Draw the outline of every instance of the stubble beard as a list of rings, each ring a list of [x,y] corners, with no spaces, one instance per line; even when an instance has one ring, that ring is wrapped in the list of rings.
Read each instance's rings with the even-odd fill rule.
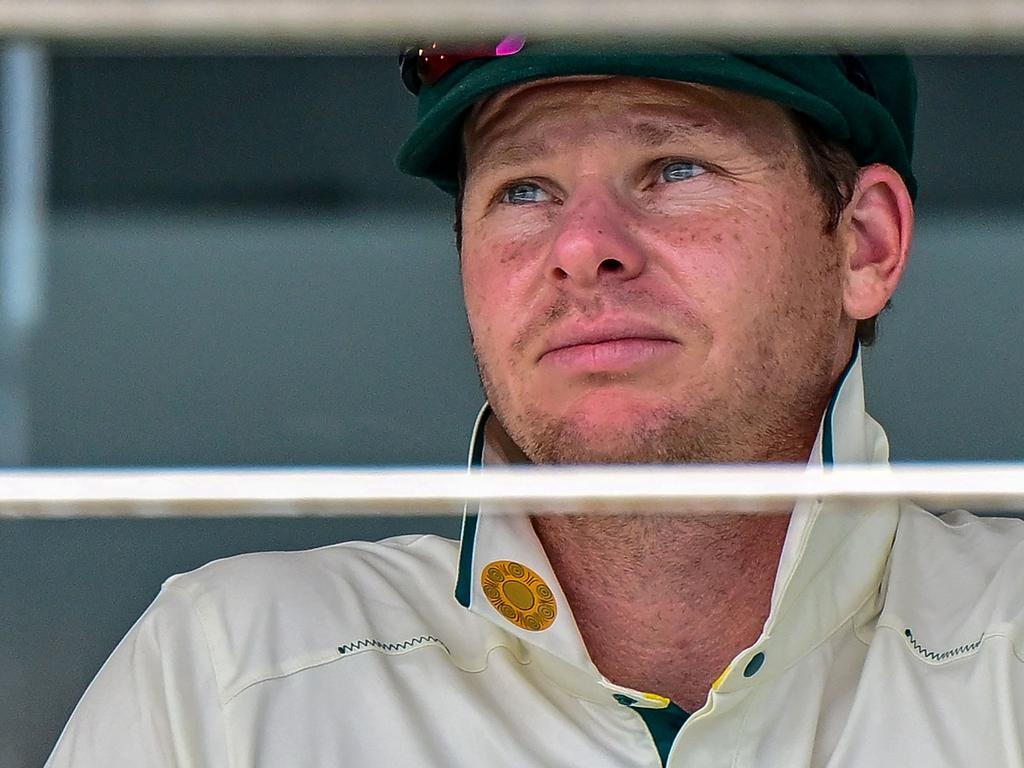
[[[646,408],[629,426],[606,426],[581,417],[557,417],[529,403],[518,404],[506,383],[496,380],[474,338],[473,345],[482,385],[495,416],[509,436],[532,463],[555,465],[736,463],[805,461],[832,389],[829,339],[821,339],[820,349],[809,350],[807,369],[780,382],[768,382],[748,373],[737,375],[728,397],[721,395],[706,398],[702,402],[682,405],[667,397],[665,404]],[[758,372],[771,371],[782,362],[770,360],[772,353],[764,338],[752,341],[759,349]]]
[[[659,392],[656,404],[637,405],[632,421],[617,418],[614,423],[601,423],[600,414],[555,415],[543,408],[543,393],[531,393],[532,401],[513,393],[511,377],[518,374],[511,365],[509,377],[495,376],[486,351],[469,324],[470,336],[482,385],[495,416],[511,439],[531,462],[539,464],[661,464],[799,462],[807,459],[834,387],[835,319],[821,313],[839,284],[840,251],[835,247],[826,248],[818,261],[817,292],[804,297],[803,304],[767,303],[765,313],[747,326],[753,329],[727,371],[685,377],[678,392]],[[564,296],[519,330],[511,345],[511,359],[527,359],[531,341],[553,324],[574,313],[587,317],[615,305],[637,310],[652,306],[648,295],[622,288],[615,297],[598,297],[587,306],[578,306]],[[698,335],[711,338],[699,317],[690,316],[686,326]],[[686,306],[660,305],[656,312],[687,312]]]

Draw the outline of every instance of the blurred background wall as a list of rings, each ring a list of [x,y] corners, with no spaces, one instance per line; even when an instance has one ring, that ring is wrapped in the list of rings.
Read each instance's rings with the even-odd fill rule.
[[[428,185],[399,176],[391,160],[412,119],[414,105],[399,83],[393,56],[108,55],[56,47],[46,55],[46,222],[37,321],[15,350],[8,334],[0,350],[0,413],[7,414],[0,449],[7,465],[66,466],[459,464],[464,458],[467,436],[481,399],[463,319],[449,200]],[[882,322],[880,342],[866,356],[869,408],[888,429],[895,459],[1020,459],[1024,454],[1021,290],[1024,285],[1024,154],[1022,148],[1024,58],[1011,56],[920,57],[921,102],[917,162],[921,184],[919,234],[903,289]],[[457,536],[458,520],[370,520],[0,522],[0,768],[40,766],[89,679],[169,575],[239,551],[306,547],[417,530]]]

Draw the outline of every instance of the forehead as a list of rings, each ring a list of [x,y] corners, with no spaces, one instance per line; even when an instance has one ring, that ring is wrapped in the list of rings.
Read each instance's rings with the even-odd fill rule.
[[[592,133],[604,132],[622,134],[638,143],[656,144],[687,136],[699,136],[704,139],[737,141],[763,151],[777,151],[780,146],[792,145],[795,134],[795,123],[789,110],[765,99],[715,87],[657,79],[610,76],[581,76],[548,79],[513,86],[485,99],[474,108],[464,127],[464,144],[469,155],[502,151],[531,138],[542,136],[546,142],[582,142]]]

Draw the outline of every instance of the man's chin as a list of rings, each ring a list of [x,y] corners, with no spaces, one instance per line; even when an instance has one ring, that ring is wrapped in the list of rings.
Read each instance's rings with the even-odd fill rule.
[[[553,464],[632,464],[663,463],[670,460],[674,452],[671,447],[678,443],[681,436],[675,431],[680,425],[664,418],[638,420],[634,415],[605,414],[600,417],[531,419],[527,428],[514,437],[527,456],[536,463]]]

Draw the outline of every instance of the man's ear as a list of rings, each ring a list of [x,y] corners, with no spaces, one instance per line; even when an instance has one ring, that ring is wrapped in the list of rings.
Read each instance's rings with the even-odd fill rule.
[[[895,290],[906,266],[913,233],[914,211],[910,195],[901,176],[889,166],[877,164],[862,168],[851,201],[844,214],[843,223],[847,257],[843,302],[846,314],[857,321],[873,317],[883,309]]]

